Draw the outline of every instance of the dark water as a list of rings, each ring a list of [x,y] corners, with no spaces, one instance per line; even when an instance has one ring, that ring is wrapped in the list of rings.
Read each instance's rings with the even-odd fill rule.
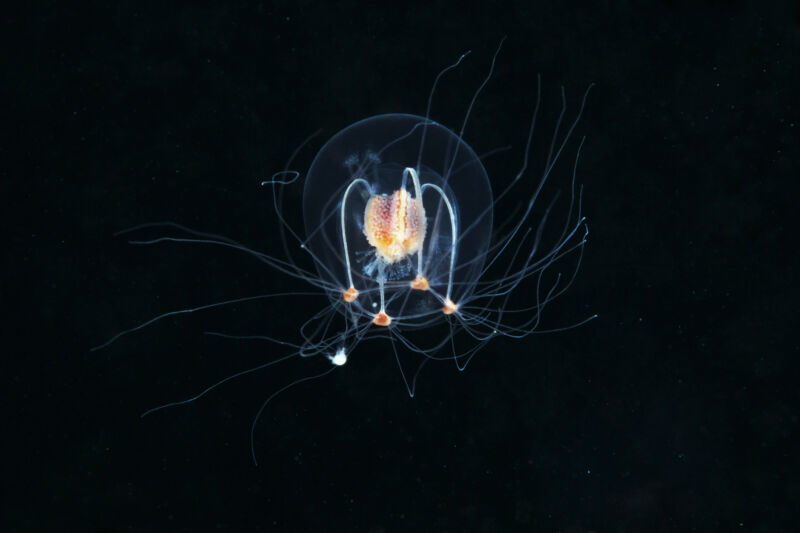
[[[660,2],[645,10],[623,1],[585,9],[520,2],[490,6],[438,3],[417,8],[401,3],[379,9],[358,3],[279,2],[244,7],[128,2],[74,6],[52,3],[4,16],[5,95],[2,193],[9,216],[2,286],[6,399],[3,531],[598,531],[798,531],[798,407],[795,322],[796,223],[800,12],[793,2]],[[408,398],[388,341],[365,343],[352,352],[348,365],[324,378],[289,389],[269,404],[256,424],[253,466],[249,438],[250,425],[262,401],[291,381],[329,369],[325,359],[294,359],[226,384],[190,405],[139,417],[148,408],[190,397],[221,378],[290,353],[284,346],[211,337],[203,331],[296,337],[299,326],[327,304],[324,297],[294,297],[246,303],[162,321],[96,352],[88,349],[160,313],[236,297],[308,289],[236,251],[197,245],[132,246],[113,232],[146,222],[172,221],[230,237],[252,248],[285,257],[272,213],[272,194],[258,184],[279,170],[303,139],[322,129],[291,165],[302,173],[326,138],[358,119],[388,111],[423,114],[434,77],[467,50],[473,51],[440,85],[433,99],[433,119],[457,129],[503,35],[507,35],[493,77],[477,102],[463,138],[479,153],[510,146],[485,161],[494,187],[502,187],[519,167],[540,73],[543,99],[532,157],[532,189],[560,110],[562,84],[572,119],[590,82],[597,85],[545,198],[568,185],[578,140],[586,136],[578,171],[590,234],[580,273],[569,292],[545,310],[543,328],[565,327],[596,313],[599,318],[577,329],[489,343],[462,373],[450,362],[427,365],[419,375],[416,398]],[[301,187],[285,190],[286,218],[302,230]],[[498,221],[514,215],[514,201],[494,215]],[[292,239],[286,245],[297,262],[305,259]],[[164,232],[143,229],[132,237],[153,238]]]

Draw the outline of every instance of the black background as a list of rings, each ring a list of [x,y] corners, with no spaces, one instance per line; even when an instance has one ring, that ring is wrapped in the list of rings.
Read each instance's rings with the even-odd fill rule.
[[[8,216],[2,287],[6,405],[2,519],[6,531],[624,531],[796,531],[798,413],[795,267],[800,13],[795,2],[635,3],[603,2],[589,9],[549,2],[367,6],[364,2],[300,2],[234,5],[145,3],[41,4],[28,13],[4,13],[4,123],[2,196]],[[202,335],[204,330],[290,335],[326,301],[298,298],[236,306],[160,322],[94,353],[89,348],[159,313],[239,296],[305,288],[241,254],[200,246],[133,247],[112,233],[139,223],[169,220],[232,237],[256,249],[282,255],[267,192],[257,184],[279,169],[307,135],[323,130],[292,166],[303,172],[324,140],[357,119],[385,112],[422,113],[435,75],[467,49],[473,52],[438,88],[432,118],[457,128],[502,36],[507,35],[494,76],[477,105],[464,137],[479,153],[510,145],[512,149],[486,161],[497,185],[516,172],[540,73],[544,92],[539,142],[548,141],[564,84],[572,117],[588,84],[596,82],[577,133],[587,137],[579,171],[591,232],[581,274],[568,294],[548,309],[548,325],[568,325],[596,312],[600,318],[577,330],[489,344],[462,373],[449,363],[425,367],[414,399],[409,399],[386,344],[364,344],[341,371],[283,393],[267,407],[256,428],[257,467],[250,461],[249,426],[262,400],[287,383],[327,368],[325,360],[294,360],[227,384],[193,404],[138,418],[147,408],[190,396],[225,376],[286,353],[273,345],[236,342]],[[289,216],[301,221],[300,195],[286,191]]]

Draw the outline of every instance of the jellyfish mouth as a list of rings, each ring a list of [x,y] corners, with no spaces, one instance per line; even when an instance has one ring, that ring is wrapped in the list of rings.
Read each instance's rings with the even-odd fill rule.
[[[364,233],[369,243],[375,250],[377,256],[387,264],[393,264],[417,252],[422,246],[425,235],[426,225],[424,208],[419,198],[412,198],[405,188],[396,190],[390,195],[372,195],[366,205],[364,217]]]

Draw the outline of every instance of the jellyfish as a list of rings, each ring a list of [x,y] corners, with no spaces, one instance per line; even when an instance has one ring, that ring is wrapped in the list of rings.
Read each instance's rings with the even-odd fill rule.
[[[478,96],[490,79],[501,47],[497,48],[486,76],[474,94],[457,131],[431,119],[431,103],[439,80],[463,61],[469,51],[441,71],[434,81],[424,115],[397,113],[377,115],[358,121],[335,134],[319,149],[306,173],[286,168],[260,184],[270,189],[278,227],[288,243],[301,249],[306,261],[253,250],[228,238],[201,232],[173,223],[159,225],[180,233],[135,244],[170,242],[215,244],[245,252],[283,275],[303,280],[318,296],[318,307],[298,328],[300,342],[289,342],[264,335],[259,338],[287,348],[286,355],[220,380],[193,397],[149,409],[143,416],[164,408],[192,402],[225,382],[294,357],[327,359],[331,365],[322,372],[299,378],[270,395],[262,404],[251,425],[251,451],[255,462],[253,434],[260,413],[274,397],[293,385],[324,377],[345,364],[365,340],[387,342],[393,352],[406,390],[413,398],[420,370],[430,361],[451,361],[462,372],[476,353],[495,338],[521,339],[544,331],[540,320],[546,307],[568,290],[578,272],[589,229],[582,211],[582,188],[576,185],[577,169],[584,138],[576,143],[564,209],[553,223],[555,198],[543,201],[543,189],[557,164],[563,159],[582,114],[591,85],[587,89],[575,118],[562,131],[566,109],[565,90],[561,88],[561,107],[540,172],[532,172],[529,159],[541,101],[541,78],[537,76],[537,96],[519,168],[502,188],[494,188],[481,156],[465,141],[464,133]],[[290,294],[271,294],[241,298],[165,313],[118,334],[97,349],[163,318],[254,299],[294,297]],[[282,191],[286,187],[302,187],[304,231],[290,224],[285,212]],[[400,354],[415,354],[420,362],[409,371]],[[594,315],[556,329],[567,329],[594,319]],[[515,208],[497,210],[500,201]],[[556,226],[545,238],[545,227]],[[560,272],[565,260],[568,272]]]

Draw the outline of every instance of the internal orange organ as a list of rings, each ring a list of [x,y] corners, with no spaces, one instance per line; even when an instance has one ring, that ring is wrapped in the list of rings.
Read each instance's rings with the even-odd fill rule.
[[[420,202],[410,196],[406,189],[398,189],[391,195],[372,195],[366,204],[364,219],[364,231],[369,243],[386,263],[394,263],[416,252],[421,247],[425,234],[425,217],[424,210]]]

